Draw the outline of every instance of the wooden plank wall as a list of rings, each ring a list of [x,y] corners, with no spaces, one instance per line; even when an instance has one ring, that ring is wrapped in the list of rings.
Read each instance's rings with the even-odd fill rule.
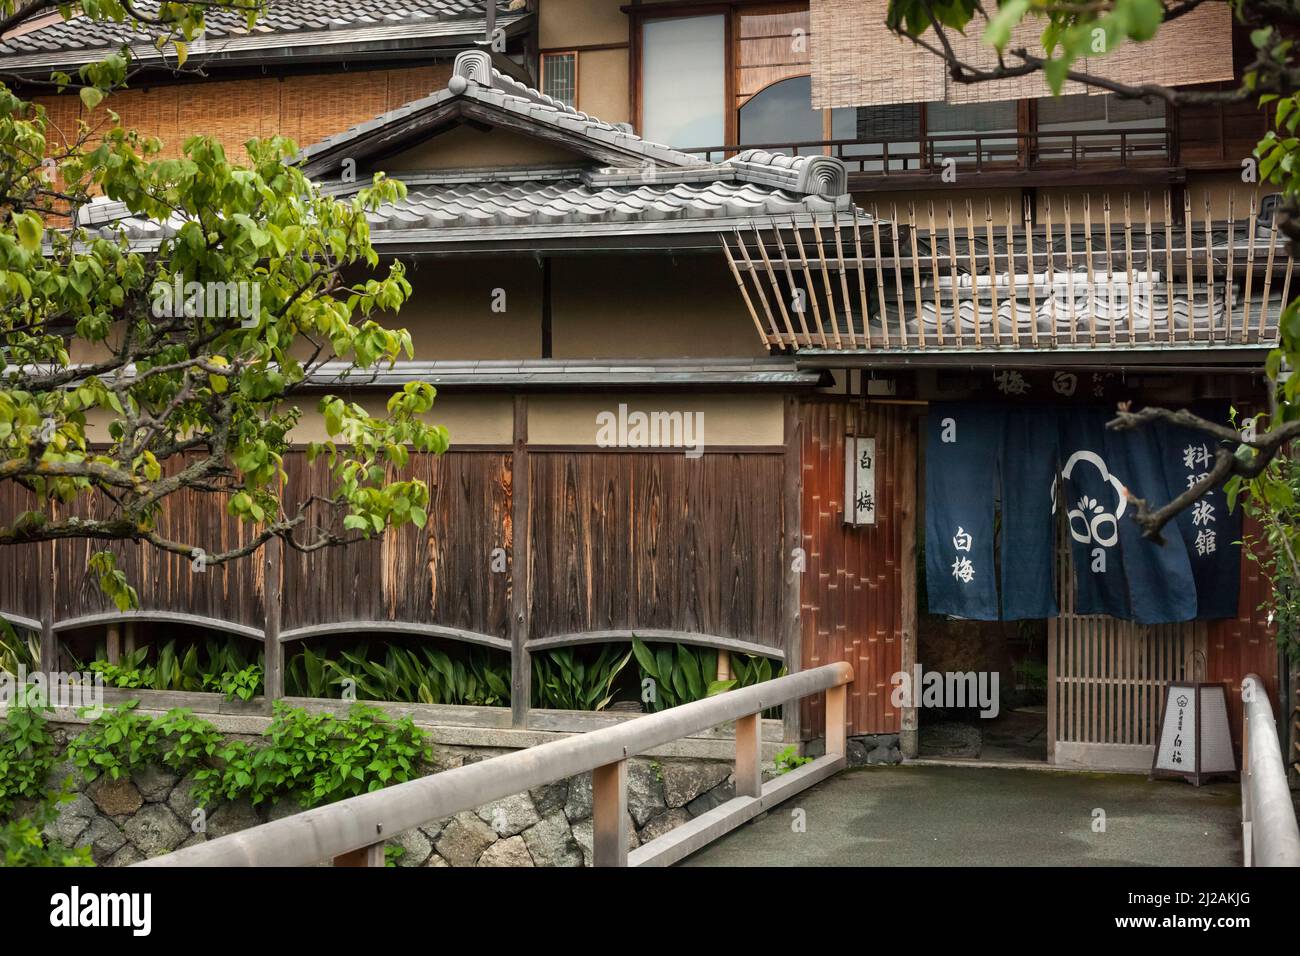
[[[115,553],[118,567],[138,591],[141,610],[179,612],[261,629],[264,616],[262,563],[254,560],[234,562],[195,573],[189,558],[168,554],[144,544],[76,539],[54,543],[55,581],[54,622],[95,614],[116,613],[116,607],[103,595],[87,565],[91,554],[104,550]],[[248,528],[213,505],[211,496],[187,491],[174,494],[164,505],[159,524],[160,533],[175,540],[203,542],[212,553],[236,547],[251,537]],[[111,514],[112,503],[97,491],[69,506],[59,506],[62,514],[66,508],[87,516]]]
[[[1256,562],[1243,557],[1241,569],[1240,600],[1237,618],[1208,622],[1206,681],[1224,682],[1228,689],[1228,711],[1235,745],[1240,751],[1241,739],[1242,707],[1240,686],[1245,674],[1254,673],[1263,679],[1276,713],[1280,713],[1278,693],[1278,650],[1274,628],[1269,625],[1266,603],[1271,597],[1269,584]],[[1246,539],[1258,538],[1261,532],[1257,523],[1248,518],[1244,520],[1243,531]]]
[[[785,599],[782,570],[783,448],[717,451],[693,460],[676,451],[528,451],[527,462],[532,485],[525,519],[531,523],[528,638],[600,630],[652,629],[712,635],[782,649]],[[443,457],[413,454],[401,477],[421,477],[431,489],[427,528],[406,527],[381,539],[307,554],[284,548],[281,556],[279,633],[349,622],[396,622],[435,626],[506,641],[509,637],[514,537],[511,451],[499,450],[448,451]],[[116,612],[85,568],[90,554],[107,546],[140,594],[142,612],[170,611],[261,630],[266,622],[264,560],[238,561],[195,574],[188,561],[136,543],[75,540],[41,547],[54,553],[57,569],[53,621]],[[205,495],[176,495],[160,523],[164,534],[228,548],[249,532]],[[7,549],[0,567],[0,611],[40,621],[42,586],[36,558],[24,562],[18,549]],[[329,491],[326,469],[308,466],[301,451],[286,456],[286,503]],[[10,483],[0,487],[2,514],[26,509]],[[77,505],[86,515],[108,509],[102,497],[92,496]],[[493,571],[495,549],[501,570]]]
[[[509,549],[510,453],[502,451],[455,451],[439,456],[413,453],[401,479],[422,478],[430,488],[429,521],[424,529],[407,526],[378,540],[304,555],[288,549],[284,552],[282,630],[347,621],[397,621],[446,626],[503,638],[507,637],[509,563],[502,560],[500,573],[492,570],[493,549]],[[309,493],[326,494],[328,476],[324,469],[307,467],[302,453],[295,453],[287,463],[290,480],[285,500],[298,501]]]
[[[803,541],[808,560],[802,587],[802,643],[804,668],[845,660],[856,669],[848,704],[849,735],[899,732],[903,713],[890,702],[891,676],[902,669],[908,595],[915,609],[915,570],[914,549],[915,531],[917,444],[914,410],[911,406],[872,404],[866,406],[828,401],[806,403],[803,408]],[[877,524],[852,528],[843,524],[845,436],[855,428],[858,435],[876,437]],[[818,736],[823,725],[822,701],[816,697],[804,703],[804,736]]]
[[[35,621],[41,617],[41,597],[40,576],[34,571],[39,567],[41,546],[37,545],[5,546],[0,552],[0,611]],[[0,483],[0,514],[15,515],[34,509],[36,498],[12,481]]]
[[[676,449],[659,452],[530,450],[531,578],[531,638],[595,630],[645,628],[697,632],[780,648],[783,599],[781,555],[782,511],[782,455],[778,446],[770,452],[708,452],[693,461]]]

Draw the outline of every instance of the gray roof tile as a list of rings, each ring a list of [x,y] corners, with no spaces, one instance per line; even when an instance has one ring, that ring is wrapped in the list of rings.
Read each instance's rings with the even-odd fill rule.
[[[277,35],[290,35],[295,46],[307,40],[309,34],[321,33],[329,43],[347,42],[349,32],[384,30],[417,25],[422,32],[481,34],[484,21],[484,0],[406,0],[397,11],[386,0],[271,0],[250,35],[244,14],[215,6],[206,12],[204,40],[210,52],[274,46],[266,41]],[[0,56],[8,69],[18,69],[86,62],[90,53],[102,54],[127,45],[138,47],[142,55],[148,55],[157,31],[110,21],[96,21],[79,14],[68,20],[58,20],[23,35],[0,40]],[[504,27],[527,14],[507,9],[509,0],[498,0],[498,25]],[[134,5],[145,14],[157,13],[158,0],[140,0]],[[401,29],[390,34],[397,39],[405,35]]]

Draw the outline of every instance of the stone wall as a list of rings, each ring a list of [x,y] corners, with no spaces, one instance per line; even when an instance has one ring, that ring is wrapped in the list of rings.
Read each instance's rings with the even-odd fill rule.
[[[247,801],[217,802],[200,812],[192,796],[193,778],[152,766],[116,782],[103,776],[88,784],[70,762],[63,762],[50,774],[52,788],[71,776],[76,797],[61,810],[47,832],[69,846],[89,846],[98,865],[121,866],[297,813],[301,808],[291,799],[254,808]],[[588,773],[476,808],[399,835],[387,842],[402,847],[399,866],[591,866],[592,842],[592,789]],[[680,758],[636,758],[628,761],[629,848],[633,848],[724,802],[735,794],[731,762]],[[432,774],[510,751],[434,744],[432,761],[424,770]],[[60,738],[71,736],[65,729],[58,729]]]

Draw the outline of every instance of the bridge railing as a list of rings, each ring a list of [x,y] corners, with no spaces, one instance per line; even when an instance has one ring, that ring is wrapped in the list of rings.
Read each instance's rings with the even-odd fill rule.
[[[1249,674],[1243,682],[1243,764],[1241,772],[1244,866],[1300,866],[1300,832],[1290,791],[1272,707],[1262,681],[1257,675]]]
[[[145,861],[139,866],[306,866],[332,860],[335,866],[384,866],[384,841],[407,830],[578,774],[593,773],[593,863],[597,866],[662,866],[676,862],[738,826],[845,767],[847,686],[855,677],[849,663],[833,663],[728,692],[623,723],[442,772],[304,812]],[[628,853],[627,760],[665,744],[734,720],[736,797]],[[766,709],[825,692],[826,754],[766,782],[762,780],[761,713]]]

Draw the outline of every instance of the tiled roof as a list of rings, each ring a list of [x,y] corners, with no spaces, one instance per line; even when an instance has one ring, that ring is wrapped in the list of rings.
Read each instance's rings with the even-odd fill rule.
[[[847,194],[832,198],[804,195],[748,182],[662,183],[593,187],[577,177],[571,180],[478,183],[428,186],[411,189],[404,201],[385,207],[371,217],[372,235],[380,243],[384,233],[402,232],[408,240],[417,232],[432,241],[490,239],[532,228],[543,229],[548,235],[643,232],[716,231],[742,221],[851,210],[851,200]]]
[[[473,50],[459,53],[447,88],[301,150],[297,162],[332,195],[355,193],[368,177],[336,178],[347,159],[382,168],[383,157],[428,137],[441,124],[467,119],[496,124],[565,144],[574,151],[573,165],[400,172],[408,196],[369,215],[374,245],[396,251],[429,247],[487,249],[489,243],[542,249],[550,239],[567,246],[588,239],[599,245],[611,239],[669,235],[700,234],[686,243],[715,243],[709,235],[776,219],[808,225],[815,219],[854,212],[843,162],[829,156],[790,156],[750,149],[723,163],[713,163],[637,137],[625,127],[612,125],[563,105],[497,71],[485,51]],[[81,225],[124,234],[140,244],[171,236],[180,221],[156,222],[130,216],[123,204],[98,201],[80,210]],[[445,116],[429,118],[432,109],[448,110]],[[479,111],[465,113],[467,103]]]
[[[290,44],[297,49],[314,45],[408,39],[421,36],[460,36],[480,38],[486,29],[482,0],[314,0],[271,0],[250,34],[243,14],[215,7],[207,12],[203,46],[190,52],[211,55],[261,51]],[[161,57],[153,45],[154,32],[124,23],[93,20],[79,14],[69,20],[58,19],[41,28],[0,41],[0,54],[7,69],[52,67],[82,62],[129,44],[142,60]],[[499,0],[497,25],[505,29],[528,14],[508,9],[509,0]],[[144,13],[156,12],[158,0],[142,0],[136,5]]]
[[[304,148],[298,156],[310,173],[327,169],[331,155],[339,157],[365,147],[367,139],[413,122],[432,111],[459,102],[543,128],[580,146],[584,144],[607,161],[617,159],[671,166],[708,165],[701,158],[640,138],[627,126],[605,122],[566,105],[499,72],[483,51],[465,51],[457,56],[448,88],[411,102]]]

